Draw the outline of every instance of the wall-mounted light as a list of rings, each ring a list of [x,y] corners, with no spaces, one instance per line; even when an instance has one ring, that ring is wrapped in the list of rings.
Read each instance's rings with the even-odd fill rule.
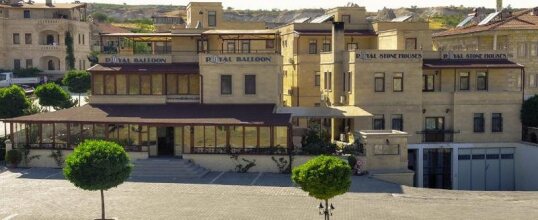
[[[450,112],[450,109],[448,107],[445,112],[448,113]]]
[[[424,115],[426,113],[426,109],[423,109],[422,112]]]
[[[386,139],[386,144],[389,145],[390,144],[390,140],[388,139]]]

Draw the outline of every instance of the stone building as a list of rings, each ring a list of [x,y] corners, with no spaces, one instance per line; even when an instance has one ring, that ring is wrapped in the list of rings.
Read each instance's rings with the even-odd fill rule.
[[[90,28],[86,18],[86,4],[82,3],[53,3],[49,0],[45,3],[31,3],[12,0],[4,4],[0,4],[0,69],[13,69],[36,68],[41,70],[43,75],[49,76],[51,78],[61,78],[67,69],[66,55],[66,50],[67,46],[65,40],[67,34],[72,35],[76,69],[86,69],[90,67],[87,57],[90,52]]]

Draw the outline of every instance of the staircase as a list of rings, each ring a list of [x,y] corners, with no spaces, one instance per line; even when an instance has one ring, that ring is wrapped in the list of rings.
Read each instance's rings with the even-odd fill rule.
[[[156,177],[160,178],[162,177],[171,178],[198,178],[202,177],[208,173],[208,170],[193,163],[187,160],[172,158],[151,158],[147,159],[140,159],[135,161],[133,170],[130,177]]]

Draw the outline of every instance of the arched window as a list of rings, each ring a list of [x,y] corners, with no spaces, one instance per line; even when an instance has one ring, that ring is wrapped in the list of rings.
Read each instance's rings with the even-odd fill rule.
[[[54,60],[53,62],[53,60],[49,60],[48,63],[48,70],[55,70]]]

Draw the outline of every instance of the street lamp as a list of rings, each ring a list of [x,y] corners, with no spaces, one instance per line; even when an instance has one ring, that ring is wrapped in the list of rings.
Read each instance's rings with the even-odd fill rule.
[[[329,220],[332,215],[332,212],[335,208],[332,203],[329,206],[328,201],[329,200],[325,200],[325,207],[321,201],[318,207],[320,216],[321,215],[324,215],[325,219],[325,220]]]

